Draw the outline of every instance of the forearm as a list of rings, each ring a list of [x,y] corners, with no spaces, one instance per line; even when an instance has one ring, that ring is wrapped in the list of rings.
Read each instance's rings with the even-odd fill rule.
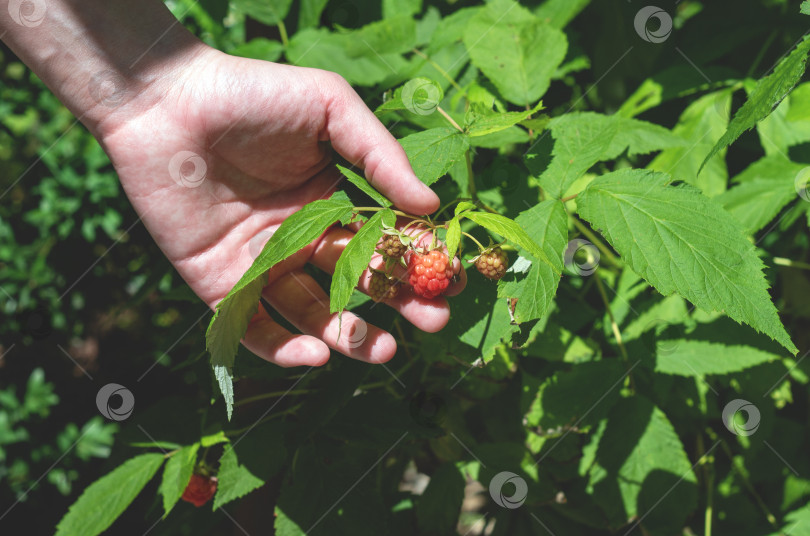
[[[159,0],[141,0],[134,2],[121,0],[31,0],[24,2],[10,0],[9,9],[0,10],[0,36],[21,59],[44,81],[57,96],[95,135],[100,136],[131,115],[150,107],[161,97],[160,87],[169,86],[192,56],[207,48],[185,29]]]

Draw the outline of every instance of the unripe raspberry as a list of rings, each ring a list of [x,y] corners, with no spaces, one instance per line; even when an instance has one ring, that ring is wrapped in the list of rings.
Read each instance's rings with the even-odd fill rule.
[[[390,259],[398,259],[402,257],[407,250],[407,246],[403,245],[398,235],[384,235],[379,249],[385,258]]]
[[[433,250],[425,254],[413,252],[408,260],[409,283],[416,294],[431,299],[444,293],[449,286],[454,273],[447,255],[439,250]]]
[[[217,478],[204,476],[194,473],[191,478],[181,497],[185,501],[192,503],[198,508],[208,502],[215,494],[217,487]]]
[[[494,280],[500,280],[505,274],[509,264],[509,260],[507,254],[500,247],[496,247],[481,253],[475,261],[476,269],[483,275],[489,279]]]
[[[389,277],[383,273],[376,271],[372,273],[369,285],[369,295],[375,302],[379,302],[394,298],[398,293],[399,287],[398,282],[396,279]]]

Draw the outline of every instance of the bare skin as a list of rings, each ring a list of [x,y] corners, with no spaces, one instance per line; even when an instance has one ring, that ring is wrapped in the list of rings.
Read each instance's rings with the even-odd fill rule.
[[[332,73],[228,56],[201,44],[176,23],[160,2],[126,3],[95,0],[49,2],[43,23],[30,28],[6,18],[1,22],[5,40],[88,127],[106,150],[133,205],[156,242],[195,293],[213,309],[252,263],[255,254],[284,219],[308,202],[331,195],[341,182],[331,163],[333,150],[364,171],[370,182],[406,212],[425,215],[438,209],[439,198],[415,177],[400,146],[343,79]],[[370,324],[361,343],[350,334],[363,327],[353,315],[345,314],[340,340],[336,315],[329,314],[327,295],[303,269],[308,262],[330,273],[353,230],[333,227],[319,240],[272,270],[262,297],[302,333],[291,333],[272,321],[261,307],[252,320],[242,343],[257,355],[280,366],[321,365],[329,359],[330,348],[373,364],[392,359],[397,347],[392,335]],[[420,329],[431,332],[441,329],[449,320],[449,307],[443,299],[428,301],[405,291],[389,304]],[[102,27],[88,22],[101,12],[106,20]],[[451,292],[458,292],[466,280],[462,276]],[[359,288],[365,290],[368,278],[365,273]],[[75,36],[92,35],[90,41]]]

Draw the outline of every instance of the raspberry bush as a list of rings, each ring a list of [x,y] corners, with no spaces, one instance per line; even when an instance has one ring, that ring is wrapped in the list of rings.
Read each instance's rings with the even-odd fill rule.
[[[198,354],[165,373],[192,375],[195,397],[159,404],[127,424],[133,456],[86,489],[59,525],[58,535],[102,533],[140,493],[154,504],[132,506],[151,520],[165,514],[154,533],[222,534],[236,527],[288,536],[328,534],[625,535],[798,534],[810,521],[808,439],[807,285],[810,155],[810,83],[802,82],[810,43],[798,3],[753,1],[734,6],[688,0],[662,8],[626,3],[559,0],[451,4],[420,1],[264,3],[234,0],[226,13],[201,2],[184,22],[226,52],[338,72],[351,82],[400,141],[418,177],[438,193],[443,205],[434,215],[400,212],[347,161],[334,168],[345,180],[331,197],[313,202],[284,222],[211,318],[205,338],[213,373]],[[239,346],[249,320],[257,309],[268,270],[315,241],[335,225],[356,230],[331,274],[312,273],[330,294],[329,310],[344,319],[340,336],[361,345],[366,321],[395,334],[399,353],[384,368],[333,356],[325,366],[291,371],[272,368]],[[452,306],[450,324],[440,333],[424,333],[405,324],[395,308],[412,295]],[[137,426],[163,432],[146,441]],[[364,319],[345,328],[348,313]]]

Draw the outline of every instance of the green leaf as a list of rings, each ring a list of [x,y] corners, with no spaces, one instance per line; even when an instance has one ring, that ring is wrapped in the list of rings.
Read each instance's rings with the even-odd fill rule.
[[[568,218],[562,203],[551,200],[546,200],[523,212],[514,220],[535,240],[540,242],[548,258],[554,262],[558,272],[554,271],[549,265],[539,262],[531,254],[524,252],[532,264],[527,274],[523,275],[512,270],[498,283],[498,296],[502,298],[517,298],[514,314],[515,320],[520,323],[540,318],[548,313],[552,305],[560,280],[559,274],[563,269],[562,255],[567,243],[567,226]]]
[[[223,431],[221,430],[216,433],[204,436],[200,440],[200,445],[203,447],[209,447],[219,443],[228,442],[229,440]]]
[[[547,23],[556,28],[562,29],[591,2],[588,0],[545,0],[535,11],[536,16]]]
[[[522,112],[512,112],[500,113],[478,116],[471,122],[467,129],[467,134],[471,137],[482,136],[503,130],[522,122],[543,108],[541,100],[533,109]]]
[[[761,79],[744,104],[735,114],[725,133],[712,149],[704,160],[701,168],[715,154],[735,141],[743,132],[752,128],[760,121],[769,115],[780,102],[789,94],[791,90],[801,78],[805,71],[807,55],[810,50],[810,36],[805,36],[795,49],[787,56],[779,62],[771,74]]]
[[[274,528],[276,532],[277,536],[307,536],[307,534],[303,528],[286,514],[277,504],[274,511],[275,517]]]
[[[416,25],[414,19],[407,15],[399,15],[394,17],[374,22],[348,34],[349,38],[346,42],[348,54],[353,57],[364,56],[376,56],[388,54],[397,54],[407,52],[413,49],[416,43]]]
[[[338,170],[353,184],[365,193],[381,206],[386,207],[392,206],[392,204],[384,195],[380,193],[364,178],[344,167],[340,165],[337,165]]]
[[[806,166],[791,162],[779,154],[765,157],[752,164],[732,180],[739,184],[716,198],[733,217],[743,225],[747,233],[752,234],[760,230],[768,223],[789,203],[797,198],[795,182],[798,175]]]
[[[402,15],[410,17],[421,12],[422,8],[422,0],[382,0],[382,12],[384,18],[393,18]]]
[[[363,271],[367,268],[376,246],[382,235],[383,225],[392,226],[397,222],[394,213],[387,209],[376,213],[368,220],[348,243],[338,259],[332,279],[330,291],[330,313],[342,312],[349,300],[356,286]]]
[[[319,25],[321,15],[329,0],[301,0],[300,8],[299,12],[298,31]]]
[[[593,497],[617,525],[625,526],[628,519],[642,518],[641,524],[649,534],[674,534],[680,531],[687,516],[697,506],[697,479],[679,438],[665,414],[642,395],[637,394],[630,398],[620,400],[611,410],[605,432],[599,441],[595,464],[591,469],[589,487],[593,487]]]
[[[648,169],[667,173],[679,180],[686,182],[700,189],[705,195],[712,197],[722,193],[726,188],[728,173],[725,160],[725,149],[720,151],[705,164],[701,155],[710,150],[713,145],[722,135],[728,125],[729,108],[731,100],[731,90],[723,90],[705,95],[688,106],[673,129],[673,133],[691,142],[685,147],[677,147],[665,150],[648,165]],[[698,171],[704,166],[702,172],[698,176]]]
[[[729,345],[705,341],[684,339],[657,340],[657,352],[655,364],[655,371],[660,373],[683,376],[701,376],[711,374],[727,374],[740,371],[764,363],[779,360],[781,356],[746,345]]]
[[[756,125],[761,144],[767,155],[781,154],[786,155],[790,147],[810,141],[810,83],[805,83],[797,86],[774,110],[771,114]]]
[[[525,250],[537,259],[548,265],[557,275],[561,274],[561,268],[551,261],[550,258],[544,251],[521,226],[514,221],[502,215],[483,212],[466,212],[464,216],[492,232],[504,237]]]
[[[810,0],[804,0],[800,6],[800,12],[801,14],[810,15]]]
[[[457,216],[448,221],[448,227],[445,239],[445,244],[448,249],[448,257],[451,259],[456,255],[461,238],[461,230],[459,218]]]
[[[239,498],[264,485],[264,481],[258,478],[242,465],[239,464],[237,458],[234,448],[228,443],[220,459],[220,464],[217,476],[218,480],[216,493],[214,498],[213,511],[234,500]]]
[[[618,401],[623,380],[627,375],[627,370],[617,359],[579,363],[570,370],[557,372],[544,381],[541,385],[526,417],[528,425],[533,427],[540,426],[546,429],[553,429],[564,426],[576,426],[581,430],[596,424],[605,417],[613,405]]]
[[[575,182],[580,177],[597,162],[614,159],[627,149],[629,156],[685,145],[685,140],[662,127],[647,122],[618,116],[610,116],[589,112],[576,112],[563,115],[552,120],[548,126],[555,141],[552,151],[553,159],[540,178],[540,184],[552,197],[561,198]]]
[[[452,462],[444,462],[434,473],[431,477],[427,487],[419,499],[416,506],[416,517],[419,528],[425,533],[449,534],[453,532],[458,521],[464,496],[465,480],[458,468]]]
[[[285,52],[288,62],[298,66],[324,69],[338,73],[353,85],[371,86],[381,82],[392,75],[392,70],[405,69],[407,62],[398,54],[366,55],[354,57],[348,54],[349,42],[353,39],[352,34],[339,34],[331,32],[324,28],[307,28],[293,35]]]
[[[261,37],[257,37],[231,50],[230,54],[236,56],[274,62],[280,58],[284,48],[283,44],[277,41],[268,39]]]
[[[286,17],[293,0],[232,0],[232,5],[237,9],[258,21],[271,26],[275,25],[282,21]]]
[[[183,447],[172,455],[169,459],[164,468],[161,484],[159,490],[163,498],[164,518],[168,515],[182,495],[191,478],[196,461],[197,454],[200,444],[195,442],[195,444]]]
[[[375,110],[375,114],[381,115],[387,112],[405,110],[418,115],[429,115],[433,113],[444,97],[444,90],[438,82],[425,77],[417,77],[408,81],[394,92],[392,97],[382,104]]]
[[[233,393],[231,371],[240,340],[245,334],[249,320],[256,313],[262,289],[266,284],[267,270],[292,255],[318,238],[331,225],[352,215],[353,207],[351,202],[343,195],[336,194],[326,200],[318,200],[308,204],[285,220],[267,243],[261,253],[224,299],[218,305],[206,333],[206,346],[212,358],[215,375],[225,400],[229,421],[232,415]]]
[[[95,536],[102,533],[120,516],[162,465],[164,457],[161,453],[145,453],[128,460],[109,473],[87,487],[58,524],[56,536]]]
[[[537,101],[544,95],[557,68],[562,63],[567,51],[567,39],[561,31],[537,18],[527,10],[511,0],[497,0],[490,3],[468,22],[463,39],[473,64],[480,69],[495,86],[503,97],[516,105],[525,106]]]
[[[427,130],[413,134],[399,140],[409,159],[415,173],[424,184],[430,185],[447,173],[454,163],[464,157],[466,150],[470,147],[467,137],[454,128],[441,127]]]
[[[767,290],[768,286],[762,272],[763,264],[737,222],[715,202],[688,185],[675,187],[667,186],[670,179],[666,174],[637,170],[625,169],[596,178],[577,199],[579,214],[602,233],[630,267],[666,296],[676,292],[697,306],[708,311],[721,311],[738,322],[744,322],[774,339],[795,354],[797,350],[781,323]]]

